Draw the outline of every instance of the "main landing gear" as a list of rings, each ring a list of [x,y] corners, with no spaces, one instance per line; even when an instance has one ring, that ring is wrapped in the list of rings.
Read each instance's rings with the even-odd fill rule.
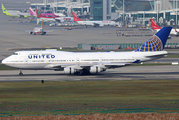
[[[20,71],[19,75],[22,76],[23,76],[23,74],[21,70]]]

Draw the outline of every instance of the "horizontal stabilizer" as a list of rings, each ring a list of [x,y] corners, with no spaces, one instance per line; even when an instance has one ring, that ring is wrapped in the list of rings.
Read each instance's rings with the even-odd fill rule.
[[[159,58],[164,57],[169,54],[167,52],[162,54],[150,55],[144,57],[150,58],[154,58],[155,57]]]

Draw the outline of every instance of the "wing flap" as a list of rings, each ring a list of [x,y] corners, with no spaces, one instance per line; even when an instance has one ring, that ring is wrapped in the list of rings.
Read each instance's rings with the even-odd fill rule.
[[[55,30],[46,30],[43,32],[53,32]]]

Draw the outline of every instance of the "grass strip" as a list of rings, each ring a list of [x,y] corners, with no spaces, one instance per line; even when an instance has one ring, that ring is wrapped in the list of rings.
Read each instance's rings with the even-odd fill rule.
[[[10,102],[17,101],[46,101],[73,100],[81,101],[90,100],[141,100],[164,99],[179,99],[178,93],[179,91],[179,81],[177,80],[168,80],[152,81],[154,80],[147,81],[143,81],[136,80],[132,81],[65,81],[49,82],[45,82],[43,85],[40,81],[38,82],[1,82],[0,87],[0,92],[1,90],[0,97],[0,102],[6,101]]]
[[[6,66],[7,65],[0,64],[0,70],[18,70],[18,69]]]
[[[128,112],[137,111],[132,109],[141,109],[139,111],[144,112],[148,110],[149,111],[179,112],[179,95],[178,97],[179,89],[179,80],[135,80],[133,81],[64,81],[46,82],[43,84],[40,82],[1,82],[0,87],[0,116],[9,115],[32,115],[63,114],[80,114],[84,113],[88,114],[93,113],[123,113]],[[160,110],[154,110],[158,108]]]

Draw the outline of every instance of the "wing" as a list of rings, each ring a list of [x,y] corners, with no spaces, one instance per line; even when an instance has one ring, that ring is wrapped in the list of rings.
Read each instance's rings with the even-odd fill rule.
[[[100,24],[98,23],[93,23],[94,26],[100,26]]]
[[[22,14],[18,12],[16,13],[18,14],[20,18],[24,18],[25,16]]]
[[[17,29],[15,28],[16,31],[28,32],[31,32],[33,30],[23,30]]]
[[[93,26],[104,26],[104,24],[94,23],[93,22]]]
[[[75,64],[50,64],[46,66],[45,67],[45,68],[56,69],[62,69],[66,67],[74,67],[76,69],[80,70],[85,68],[86,69],[90,69],[90,67],[95,66],[100,66],[101,68],[108,69],[122,67],[133,64],[133,63],[137,63],[138,62],[134,62],[132,63],[99,63],[101,64],[97,63],[94,63],[80,64],[81,63],[77,64],[79,63]]]
[[[31,32],[33,30],[25,30],[25,32]]]

